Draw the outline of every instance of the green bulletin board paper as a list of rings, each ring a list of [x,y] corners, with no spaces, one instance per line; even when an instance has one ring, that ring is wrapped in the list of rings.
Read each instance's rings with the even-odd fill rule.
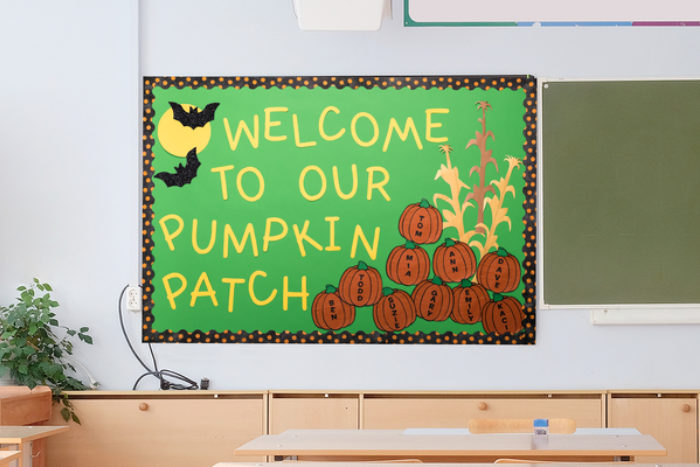
[[[144,340],[160,342],[534,343],[534,188],[535,80],[527,76],[481,77],[146,77],[144,83]],[[394,247],[408,245],[398,226],[403,212],[415,204],[437,215],[429,229],[443,222],[435,240],[417,246],[426,252],[429,279],[435,278],[432,262],[447,238],[464,240],[477,263],[501,247],[521,267],[515,290],[486,292],[492,309],[489,324],[456,322],[452,314],[412,311],[395,289],[411,295],[419,284],[401,284],[388,278],[387,261]],[[404,314],[381,313],[370,303],[342,307],[337,300],[344,293],[390,300]],[[342,276],[358,272],[369,273],[359,291],[340,286]],[[312,311],[317,295],[337,291],[336,299],[314,318]],[[443,288],[452,296],[461,283],[451,276]],[[502,316],[516,299],[519,316]],[[507,322],[505,330],[493,323],[497,311]],[[476,264],[467,277],[477,283]],[[450,214],[464,207],[463,215]]]
[[[697,179],[700,165],[700,81],[629,81],[547,82],[543,88],[543,180],[544,301],[553,305],[700,303],[700,184]]]

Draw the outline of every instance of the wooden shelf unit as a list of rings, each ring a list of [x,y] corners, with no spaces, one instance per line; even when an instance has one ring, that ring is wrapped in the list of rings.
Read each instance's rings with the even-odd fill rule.
[[[68,393],[83,424],[72,426],[68,433],[48,442],[48,467],[71,467],[139,465],[178,467],[207,467],[222,461],[262,461],[266,459],[233,458],[233,449],[260,435],[278,433],[290,429],[317,428],[340,429],[399,429],[411,427],[466,427],[470,418],[574,418],[578,427],[635,427],[642,433],[652,435],[668,449],[668,457],[643,459],[637,461],[698,463],[698,391],[387,391],[313,390],[210,391],[89,391]],[[64,424],[58,413],[53,415],[52,424]]]
[[[607,424],[611,427],[625,427],[632,426],[638,429],[641,433],[651,435],[667,448],[668,454],[664,458],[639,456],[637,462],[692,463],[698,462],[698,394],[693,392],[636,392],[608,392],[608,415]]]
[[[229,392],[195,391],[102,393],[98,391],[71,393],[70,398],[83,425],[71,424],[71,429],[59,438],[47,440],[48,467],[86,467],[90,466],[115,467],[143,465],[154,467],[197,466],[210,466],[220,461],[233,458],[233,448],[267,432],[267,405],[265,392]],[[65,424],[57,412],[51,424]],[[260,458],[239,459],[245,461],[264,461]]]

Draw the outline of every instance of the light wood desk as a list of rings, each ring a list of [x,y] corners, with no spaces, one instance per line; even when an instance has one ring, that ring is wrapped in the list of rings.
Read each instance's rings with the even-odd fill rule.
[[[67,431],[69,426],[0,426],[0,445],[15,445],[19,447],[20,455],[17,459],[19,467],[32,467],[32,442]]]
[[[233,453],[238,456],[274,456],[275,461],[286,457],[307,460],[353,460],[420,459],[425,462],[491,462],[500,458],[573,461],[595,461],[599,462],[623,460],[633,460],[636,455],[665,456],[667,450],[651,436],[638,434],[550,434],[544,443],[535,443],[531,434],[407,434],[402,430],[289,430],[277,435],[263,435],[237,448]]]

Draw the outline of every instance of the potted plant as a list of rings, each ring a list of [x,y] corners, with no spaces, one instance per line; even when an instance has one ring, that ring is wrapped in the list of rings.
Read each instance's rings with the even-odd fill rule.
[[[18,287],[19,296],[16,303],[0,307],[0,366],[6,370],[17,384],[33,388],[38,385],[46,385],[51,389],[54,402],[62,404],[61,414],[65,421],[72,420],[81,423],[64,391],[89,389],[87,385],[75,377],[75,368],[68,360],[68,356],[72,355],[75,338],[90,345],[93,341],[86,326],[76,330],[60,325],[56,315],[52,310],[60,305],[49,295],[53,290],[49,284],[40,282],[36,277],[31,285]]]

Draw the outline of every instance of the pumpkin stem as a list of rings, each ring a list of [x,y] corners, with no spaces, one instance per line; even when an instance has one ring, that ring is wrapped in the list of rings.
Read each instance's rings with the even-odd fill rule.
[[[388,287],[384,287],[382,290],[383,295],[386,296],[390,295],[394,293],[395,289]]]
[[[463,288],[467,288],[472,286],[472,282],[468,279],[464,279],[460,282],[460,286]]]
[[[491,299],[495,302],[498,302],[504,299],[504,297],[503,295],[498,293],[494,293],[493,295],[493,299]]]
[[[426,198],[422,198],[419,204],[420,207],[422,208],[426,208],[430,207],[430,203],[429,202]]]
[[[443,281],[437,276],[436,276],[430,281],[433,283],[437,285],[443,285]]]
[[[368,269],[368,265],[363,261],[359,261],[358,264],[357,269],[362,270],[366,270]]]
[[[499,247],[497,251],[497,255],[501,257],[506,257],[510,254],[504,249],[505,248]]]
[[[327,284],[325,288],[325,293],[329,294],[334,293],[336,293],[338,289],[334,286],[330,284]]]
[[[446,245],[444,246],[450,247],[455,245],[456,243],[453,239],[449,238],[447,238],[444,243]]]
[[[415,249],[416,245],[414,242],[408,241],[407,241],[405,245],[405,248],[408,249]]]

